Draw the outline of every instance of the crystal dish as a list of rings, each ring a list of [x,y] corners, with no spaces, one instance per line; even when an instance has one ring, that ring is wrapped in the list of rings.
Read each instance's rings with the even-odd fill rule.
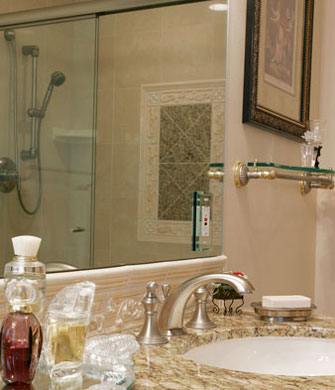
[[[134,365],[131,359],[132,355],[136,353],[139,349],[139,345],[133,335],[125,334],[112,334],[93,337],[87,341],[84,358],[85,374],[89,377],[96,379],[100,379],[103,383],[108,383],[118,389],[131,389],[135,381],[135,374]]]

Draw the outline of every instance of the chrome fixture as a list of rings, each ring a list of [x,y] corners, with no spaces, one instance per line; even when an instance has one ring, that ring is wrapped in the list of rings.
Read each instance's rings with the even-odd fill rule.
[[[231,273],[224,273],[220,274],[208,274],[199,276],[185,281],[170,294],[165,301],[160,313],[158,324],[161,334],[167,334],[169,330],[176,335],[184,334],[183,327],[184,314],[187,301],[192,293],[199,288],[210,283],[221,282],[230,285],[238,294],[243,295],[252,293],[255,289],[248,280]]]
[[[136,338],[139,343],[144,344],[152,344],[156,345],[160,344],[164,344],[168,342],[167,338],[161,335],[157,326],[157,316],[158,312],[157,309],[160,302],[155,292],[159,285],[155,282],[149,282],[147,285],[147,291],[142,301],[144,308],[145,321],[143,327],[141,331]]]
[[[37,58],[39,55],[39,47],[35,45],[28,46],[22,46],[22,54],[25,56],[32,55],[32,94],[31,103],[33,108],[36,109],[37,87]],[[36,118],[32,117],[31,120],[31,146],[29,150],[21,150],[21,159],[34,159],[36,156],[37,147],[36,142]]]
[[[47,107],[49,103],[53,89],[56,85],[56,87],[60,86],[64,83],[65,79],[65,75],[61,72],[57,71],[52,73],[51,77],[45,96],[40,110],[33,107],[28,110],[28,115],[32,118],[36,117],[41,119],[45,117]]]
[[[253,163],[248,163],[247,165],[240,161],[234,164],[234,182],[237,187],[243,187],[247,185],[250,179],[265,179],[269,180],[280,179],[291,180],[300,182],[300,190],[303,195],[308,194],[313,188],[318,189],[334,189],[334,182],[333,178],[335,174],[335,171],[330,169],[323,169],[304,167],[300,167],[284,165],[272,163],[265,163],[256,161]],[[280,170],[289,170],[299,174],[283,173]]]
[[[52,73],[50,82],[40,110],[36,108],[37,80],[37,59],[39,55],[39,47],[35,45],[27,45],[22,47],[22,55],[27,56],[32,55],[32,90],[31,107],[28,111],[28,114],[31,118],[31,144],[29,150],[22,150],[20,155],[23,160],[32,159],[36,159],[38,182],[38,197],[35,205],[32,209],[28,209],[25,204],[22,193],[21,182],[19,154],[19,149],[17,117],[17,63],[16,48],[15,31],[7,29],[4,33],[4,38],[8,41],[10,54],[11,68],[11,80],[13,112],[13,120],[12,118],[14,138],[15,162],[8,163],[10,159],[6,157],[1,159],[1,161],[6,161],[6,165],[10,164],[10,168],[4,168],[0,166],[1,171],[0,174],[0,191],[9,192],[15,188],[13,178],[15,179],[20,205],[26,214],[33,215],[39,210],[42,197],[42,172],[40,150],[40,137],[42,122],[46,112],[54,86],[59,86],[63,84],[65,80],[64,74],[58,71]],[[15,174],[12,173],[15,169]]]
[[[2,176],[0,190],[3,192],[8,192],[12,191],[17,184],[18,189],[20,188],[19,167],[19,162],[18,151],[17,147],[14,148],[15,152],[14,163],[10,158],[6,157],[1,158],[1,166]],[[4,30],[4,37],[8,44],[10,55],[11,66],[12,70],[13,92],[13,124],[14,142],[16,146],[18,144],[17,117],[17,87],[16,82],[17,78],[16,69],[16,51],[15,32],[12,30]],[[12,172],[15,170],[15,182],[14,184]]]
[[[85,232],[86,229],[82,227],[72,227],[70,230],[71,233],[76,233]]]
[[[4,158],[0,158],[0,191],[6,193],[10,192],[15,188],[17,179],[17,175],[16,166],[14,162],[10,159],[5,157]]]
[[[224,164],[222,163],[210,163],[209,165],[209,169],[207,172],[207,176],[209,179],[213,179],[218,181],[223,182],[224,176]]]
[[[7,30],[4,32],[4,36],[7,41],[11,41],[15,39],[15,32],[12,30]]]
[[[207,177],[210,179],[219,180],[217,181],[223,182],[224,175],[224,171],[223,173],[222,169],[212,168],[210,168],[207,173]]]
[[[216,324],[209,319],[206,308],[207,301],[209,294],[209,292],[206,286],[202,286],[197,289],[194,293],[195,303],[195,310],[193,315],[190,321],[185,326],[189,328],[200,329],[208,329],[215,328]]]

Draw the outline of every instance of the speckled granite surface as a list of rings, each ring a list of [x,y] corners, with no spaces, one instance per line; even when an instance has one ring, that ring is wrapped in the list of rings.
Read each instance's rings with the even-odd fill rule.
[[[295,336],[329,338],[335,338],[335,318],[317,317],[301,323],[295,323],[269,324],[259,320],[251,311],[238,316],[224,317],[220,315],[213,315],[213,319],[217,323],[218,327],[212,330],[204,332],[188,330],[189,334],[184,336],[174,336],[169,343],[163,346],[142,346],[140,351],[134,358],[137,369],[137,379],[133,390],[184,390],[188,389],[197,390],[240,390],[244,389],[257,390],[300,389],[306,390],[325,389],[335,389],[335,376],[313,377],[294,377],[253,374],[222,369],[198,364],[182,356],[185,352],[200,345],[232,338],[263,336]]]
[[[253,374],[217,368],[195,363],[183,356],[187,351],[200,345],[235,338],[261,336],[295,336],[308,337],[335,338],[335,317],[315,317],[307,322],[297,323],[269,324],[259,320],[253,313],[247,311],[240,316],[236,315],[228,317],[220,315],[212,315],[212,319],[217,323],[218,327],[209,331],[201,331],[187,330],[188,334],[184,336],[174,336],[167,345],[159,346],[141,346],[140,352],[133,357],[136,367],[136,380],[133,390],[244,390],[326,390],[335,389],[335,376],[313,377],[294,377]],[[34,390],[51,390],[48,377],[39,373],[34,380]],[[82,389],[86,389],[93,383],[85,379]],[[71,387],[71,390],[82,390],[80,389]]]

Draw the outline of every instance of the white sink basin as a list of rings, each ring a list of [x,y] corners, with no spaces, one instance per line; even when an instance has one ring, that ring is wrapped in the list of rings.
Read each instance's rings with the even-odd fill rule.
[[[335,339],[324,339],[297,337],[254,337],[250,338],[233,339],[201,346],[188,351],[184,356],[196,362],[220,368],[253,373],[294,376],[314,376],[335,375]]]

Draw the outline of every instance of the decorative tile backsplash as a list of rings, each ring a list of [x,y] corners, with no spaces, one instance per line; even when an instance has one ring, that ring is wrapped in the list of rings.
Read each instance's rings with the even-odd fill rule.
[[[160,114],[160,134],[159,157],[159,186],[158,219],[162,220],[191,221],[192,195],[192,191],[196,190],[203,191],[209,191],[209,180],[207,176],[208,165],[210,161],[211,119],[211,104],[192,104],[188,105],[162,106]]]
[[[61,273],[47,274],[47,309],[48,303],[57,292],[67,285],[76,283],[85,280],[90,280],[96,284],[96,291],[90,328],[90,334],[103,333],[114,333],[135,330],[143,325],[143,311],[142,302],[147,283],[153,280],[160,284],[165,283],[170,284],[172,290],[183,281],[196,276],[207,273],[217,273],[226,268],[226,257],[222,255],[217,257],[204,258],[176,261],[136,265]],[[3,278],[0,282],[0,313],[3,318],[5,312],[5,307],[3,293]],[[161,300],[163,295],[159,292]]]

